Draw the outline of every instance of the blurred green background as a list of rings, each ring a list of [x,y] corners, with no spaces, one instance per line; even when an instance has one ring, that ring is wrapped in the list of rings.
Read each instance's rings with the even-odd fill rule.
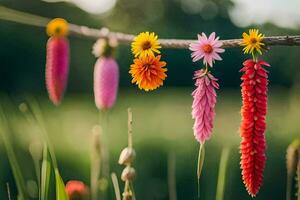
[[[62,105],[56,108],[48,101],[44,81],[45,47],[47,37],[43,29],[0,20],[0,91],[6,97],[0,99],[5,108],[10,122],[13,141],[23,173],[28,180],[34,180],[34,170],[28,150],[28,145],[38,138],[39,133],[26,123],[22,115],[18,110],[18,105],[25,101],[25,95],[35,95],[39,101],[46,118],[50,138],[55,147],[59,165],[64,180],[77,179],[89,184],[89,155],[92,129],[99,121],[99,113],[94,105],[92,89],[93,83],[92,76],[95,59],[91,52],[94,41],[70,36],[71,50],[71,64],[68,88]],[[118,154],[127,143],[127,107],[132,107],[134,119],[134,143],[137,153],[137,160],[135,164],[138,176],[135,182],[135,189],[139,200],[168,199],[167,174],[167,160],[169,152],[174,152],[176,156],[176,171],[178,199],[197,199],[196,169],[198,149],[198,145],[194,138],[192,131],[191,107],[192,99],[190,95],[193,89],[193,71],[199,68],[199,64],[192,63],[189,50],[162,49],[162,57],[168,64],[168,77],[163,88],[155,91],[146,93],[131,85],[128,70],[132,57],[129,46],[119,46],[117,53],[117,59],[120,66],[120,91],[116,105],[108,114],[108,125],[104,132],[110,148],[111,170],[120,175],[122,168],[117,165]],[[240,38],[242,33],[249,27],[257,27],[267,35],[300,35],[300,17],[293,10],[300,8],[298,0],[291,0],[289,4],[281,5],[279,0],[266,2],[259,4],[260,1],[218,0],[155,0],[148,1],[132,0],[75,0],[68,3],[64,2],[32,0],[0,0],[0,5],[19,10],[51,18],[62,17],[73,23],[99,28],[105,26],[112,30],[135,34],[142,31],[154,31],[162,38],[196,38],[196,34],[202,31],[208,33],[214,31],[223,39]],[[272,66],[270,70],[270,87],[267,138],[268,148],[264,184],[256,199],[262,200],[271,199],[285,199],[285,154],[287,145],[295,138],[299,136],[299,119],[300,105],[299,101],[300,47],[283,47],[272,47],[270,51],[263,56]],[[239,166],[239,152],[238,148],[241,98],[239,93],[240,75],[239,71],[241,64],[247,57],[241,53],[241,49],[228,49],[223,55],[223,62],[217,62],[212,73],[219,78],[220,86],[214,132],[211,140],[207,143],[206,156],[201,183],[201,199],[214,199],[216,187],[219,159],[222,148],[231,147],[225,193],[225,199],[250,199],[242,183]],[[0,199],[7,199],[5,182],[10,183],[14,192],[13,180],[5,150],[0,142]]]

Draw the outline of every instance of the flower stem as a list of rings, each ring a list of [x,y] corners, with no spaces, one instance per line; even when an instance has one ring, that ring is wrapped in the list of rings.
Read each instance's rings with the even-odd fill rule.
[[[203,166],[204,163],[205,153],[204,143],[201,143],[199,148],[198,159],[197,171],[198,187],[198,198],[200,198],[200,179]]]

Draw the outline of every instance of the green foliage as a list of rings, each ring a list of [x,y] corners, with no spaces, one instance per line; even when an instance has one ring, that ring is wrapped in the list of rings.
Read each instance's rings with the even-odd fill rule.
[[[4,111],[2,107],[2,105],[0,105],[0,126],[1,124],[0,135],[1,135],[6,149],[7,155],[13,174],[16,184],[18,191],[18,199],[22,200],[26,200],[27,194],[26,192],[25,181],[22,175],[20,166],[17,161],[16,155],[13,148],[12,143],[11,143],[9,138],[8,135],[9,130],[6,117]]]
[[[56,192],[56,200],[68,200],[68,197],[65,190],[65,186],[63,181],[58,170],[59,169],[55,169],[55,176]]]
[[[43,157],[41,171],[41,177],[40,194],[41,195],[40,198],[42,200],[48,200],[49,190],[50,184],[51,166],[50,159],[49,161],[47,147],[48,146],[44,145],[43,153]]]

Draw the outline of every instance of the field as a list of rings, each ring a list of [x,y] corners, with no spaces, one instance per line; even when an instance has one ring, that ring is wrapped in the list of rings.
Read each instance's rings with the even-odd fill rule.
[[[72,179],[80,179],[89,185],[89,180],[91,132],[92,128],[100,122],[104,130],[102,139],[109,146],[111,171],[115,172],[120,175],[122,167],[117,164],[119,153],[127,144],[127,108],[131,106],[133,113],[133,134],[134,146],[137,152],[137,158],[135,165],[137,172],[137,178],[135,182],[135,189],[138,199],[148,200],[159,199],[168,199],[168,155],[175,155],[176,161],[176,183],[178,199],[197,199],[197,191],[196,167],[199,144],[194,140],[192,129],[191,108],[192,99],[190,95],[192,88],[168,88],[149,93],[125,89],[121,90],[116,106],[110,112],[99,114],[93,102],[93,96],[68,94],[60,107],[54,108],[44,96],[37,98],[44,114],[49,137],[54,146],[62,176],[65,181]],[[241,178],[239,164],[239,143],[240,139],[238,131],[240,120],[240,109],[241,103],[239,89],[231,90],[221,90],[218,97],[217,112],[213,137],[206,143],[206,155],[203,172],[200,183],[201,199],[211,200],[215,198],[221,149],[230,147],[230,154],[225,185],[225,199],[251,199],[244,188]],[[269,98],[268,128],[266,133],[268,148],[264,184],[256,199],[258,200],[285,199],[286,179],[285,154],[288,144],[299,135],[299,119],[300,103],[296,99],[300,97],[297,88],[286,90],[278,88],[271,88]],[[10,123],[11,135],[22,171],[27,180],[34,180],[35,176],[32,162],[28,150],[29,143],[39,141],[39,131],[31,125],[26,122],[22,113],[17,109],[19,104],[23,102],[25,98],[12,96],[9,101],[4,97],[1,102],[4,106]],[[1,183],[0,199],[6,199],[5,182],[9,181],[13,190],[13,180],[3,145],[0,148],[1,163],[0,167],[1,175],[0,179]]]

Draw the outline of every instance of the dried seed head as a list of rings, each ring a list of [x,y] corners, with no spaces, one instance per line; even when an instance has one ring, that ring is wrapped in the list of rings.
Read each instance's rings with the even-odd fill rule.
[[[126,181],[131,181],[135,178],[136,174],[135,169],[132,167],[128,166],[125,168],[124,169],[121,175],[121,179],[125,182]]]
[[[118,163],[121,165],[133,164],[131,163],[134,161],[136,154],[134,149],[129,147],[127,147],[123,149],[120,155]]]
[[[122,194],[123,198],[123,200],[132,200],[133,198],[132,192],[131,191],[127,191]]]

